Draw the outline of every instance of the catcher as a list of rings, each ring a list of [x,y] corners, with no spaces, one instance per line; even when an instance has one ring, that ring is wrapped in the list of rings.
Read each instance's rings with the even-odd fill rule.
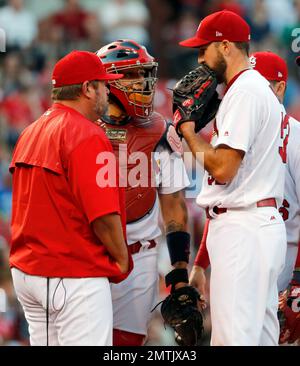
[[[130,276],[119,286],[112,285],[113,315],[114,321],[113,342],[114,346],[139,346],[144,344],[152,308],[157,301],[158,283],[157,261],[158,257],[158,243],[162,234],[159,224],[160,211],[163,218],[170,257],[174,270],[166,276],[166,284],[172,286],[172,293],[177,297],[177,289],[180,288],[182,308],[194,317],[198,316],[201,327],[197,328],[198,324],[191,324],[196,333],[201,333],[202,323],[201,313],[192,306],[190,300],[197,305],[196,291],[188,286],[188,274],[186,269],[189,259],[190,236],[187,230],[187,212],[183,192],[184,188],[188,186],[189,182],[181,156],[182,146],[173,126],[167,123],[162,116],[152,111],[156,79],[157,64],[144,47],[131,40],[119,40],[102,47],[97,53],[108,70],[113,73],[123,73],[123,82],[110,84],[109,107],[107,115],[103,117],[100,124],[111,141],[116,157],[121,159],[120,151],[125,151],[127,178],[126,195],[127,239],[134,262],[134,268]],[[138,167],[136,157],[142,155],[146,158],[146,165],[140,173],[141,182],[144,178],[147,184],[132,184],[131,178],[136,175]],[[147,171],[152,173],[144,175]]]

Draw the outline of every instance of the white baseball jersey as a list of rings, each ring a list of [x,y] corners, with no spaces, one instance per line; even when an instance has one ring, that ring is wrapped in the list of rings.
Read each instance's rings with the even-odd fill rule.
[[[190,184],[183,161],[179,156],[172,152],[166,147],[160,144],[153,155],[154,159],[154,163],[156,166],[156,183],[158,193],[163,194],[170,194],[181,190],[185,188]],[[129,245],[138,241],[148,243],[148,241],[159,237],[162,233],[159,224],[159,217],[160,209],[158,199],[157,197],[155,203],[150,213],[134,223],[127,224],[126,231],[127,229],[127,240]]]
[[[290,244],[298,245],[300,230],[300,123],[289,115],[289,130],[290,128],[287,147],[287,158],[285,182],[284,199],[283,203],[280,209],[286,226],[287,234],[287,242]],[[286,116],[286,112],[283,106],[282,107],[284,115]]]
[[[285,266],[278,279],[278,290],[283,291],[286,289],[291,280],[297,256],[300,230],[300,123],[293,118],[287,115],[284,107],[282,104],[282,109],[285,116],[285,120],[289,122],[289,133],[287,147],[287,159],[285,179],[285,184],[284,199],[279,211],[280,211],[285,222],[287,238],[287,251],[285,261]]]
[[[203,207],[211,207],[215,206],[231,208],[238,208],[250,206],[261,200],[274,197],[277,201],[278,208],[283,200],[284,178],[284,166],[281,155],[284,155],[284,143],[285,133],[282,119],[283,115],[280,104],[269,86],[269,82],[255,70],[247,70],[240,74],[227,91],[222,101],[216,117],[215,132],[211,142],[214,147],[224,144],[232,148],[244,151],[245,155],[237,173],[231,182],[220,184],[205,171],[202,189],[197,199],[197,203]]]

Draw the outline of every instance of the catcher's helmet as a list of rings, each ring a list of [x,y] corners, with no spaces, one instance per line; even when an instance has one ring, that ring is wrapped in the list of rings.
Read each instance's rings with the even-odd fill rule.
[[[96,53],[101,59],[107,71],[111,73],[121,73],[125,75],[124,79],[120,79],[109,83],[111,98],[116,98],[129,116],[147,117],[151,114],[153,110],[154,94],[155,88],[157,69],[158,64],[154,59],[147,51],[145,47],[132,40],[125,39],[113,42],[101,48]],[[136,79],[128,77],[128,74],[139,69],[143,69],[143,78]]]

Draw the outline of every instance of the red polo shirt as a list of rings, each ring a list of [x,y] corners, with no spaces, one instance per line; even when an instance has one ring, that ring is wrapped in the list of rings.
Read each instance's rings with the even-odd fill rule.
[[[99,153],[106,152],[113,154],[111,144],[101,129],[75,110],[56,102],[51,108],[34,123],[24,130],[17,143],[10,168],[13,176],[12,246],[10,256],[10,266],[18,268],[27,274],[51,277],[115,277],[121,274],[119,269],[108,253],[105,247],[93,233],[90,223],[97,218],[110,213],[117,213],[121,215],[125,235],[125,203],[123,191],[116,187],[99,187],[96,179],[102,166],[97,159]],[[121,276],[119,280],[127,276]]]

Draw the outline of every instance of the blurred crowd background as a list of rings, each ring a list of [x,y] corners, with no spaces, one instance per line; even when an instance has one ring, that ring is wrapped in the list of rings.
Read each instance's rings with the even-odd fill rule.
[[[0,28],[4,30],[6,35],[6,52],[0,52],[0,295],[6,294],[6,312],[0,312],[0,345],[28,345],[28,334],[27,325],[22,312],[15,298],[8,266],[8,256],[10,241],[9,225],[11,212],[11,178],[8,169],[13,147],[21,131],[41,115],[51,104],[50,94],[51,86],[50,82],[52,67],[57,60],[73,49],[96,51],[105,44],[120,38],[130,38],[146,46],[159,62],[159,78],[155,101],[156,110],[161,113],[168,119],[172,119],[171,95],[168,89],[182,76],[197,65],[197,50],[183,48],[178,46],[179,41],[194,35],[200,20],[211,12],[226,9],[236,12],[248,21],[252,30],[252,42],[251,51],[270,50],[278,53],[288,62],[289,70],[288,88],[285,103],[288,110],[294,117],[300,119],[300,75],[294,61],[296,55],[291,46],[293,41],[299,47],[296,36],[300,35],[300,0],[139,0],[0,0]],[[174,345],[172,333],[164,328],[158,312],[154,316],[149,332],[149,345]],[[199,244],[203,222],[203,215],[200,209],[195,206],[194,199],[188,199],[194,253]],[[162,245],[159,267],[161,277],[168,269],[168,254]],[[209,315],[207,311],[205,320],[208,330],[204,339],[204,345],[209,343]],[[166,290],[161,280],[160,297],[166,296]],[[191,164],[188,169],[191,176],[195,167]],[[209,134],[209,126],[205,133]]]

